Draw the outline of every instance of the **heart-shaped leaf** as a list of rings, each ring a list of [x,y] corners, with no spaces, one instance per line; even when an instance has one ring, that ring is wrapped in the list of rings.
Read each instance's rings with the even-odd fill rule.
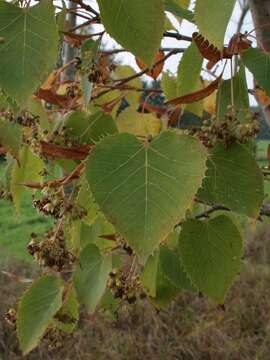
[[[123,235],[142,260],[146,260],[158,245],[168,234],[177,221],[183,217],[203,179],[207,155],[205,150],[199,142],[192,137],[171,131],[164,132],[150,143],[144,144],[131,134],[123,134],[107,137],[93,149],[87,162],[86,175],[94,197],[100,208],[119,233]]]
[[[107,279],[112,267],[112,260],[111,256],[103,256],[100,252],[97,246],[93,244],[88,244],[82,251],[80,255],[80,260],[76,268],[74,275],[74,285],[79,298],[82,303],[86,305],[87,309],[92,313],[94,312],[98,303],[105,291]]]
[[[208,160],[206,176],[204,179],[202,187],[198,193],[198,197],[205,202],[209,204],[220,204],[228,207],[233,211],[247,216],[253,218],[257,217],[264,198],[264,190],[262,173],[256,161],[245,147],[239,144],[233,144],[227,150],[222,144],[218,144],[212,151]]]
[[[0,76],[0,85],[20,105],[24,103],[36,89],[44,79],[51,69],[57,59],[58,39],[58,35],[55,17],[55,10],[51,1],[47,0],[42,0],[37,5],[27,8],[20,8],[10,3],[4,1],[0,1],[0,37],[4,38],[5,42],[0,45],[0,55],[1,59]]]
[[[237,227],[229,216],[219,215],[208,221],[190,220],[185,223],[180,234],[179,242],[181,259],[185,269],[191,280],[195,285],[201,291],[217,302],[223,303],[227,291],[231,285],[236,275],[240,269],[240,262],[242,254],[242,236]]]

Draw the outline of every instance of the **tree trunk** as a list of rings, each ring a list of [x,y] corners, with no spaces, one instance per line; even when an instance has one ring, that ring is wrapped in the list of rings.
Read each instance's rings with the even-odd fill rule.
[[[270,1],[268,0],[249,0],[250,6],[251,11],[256,31],[258,46],[264,50],[270,52]]]
[[[265,51],[270,52],[270,0],[249,0],[249,3],[252,15],[256,33],[258,47]],[[267,123],[270,129],[270,100],[267,105],[263,107],[263,112]]]

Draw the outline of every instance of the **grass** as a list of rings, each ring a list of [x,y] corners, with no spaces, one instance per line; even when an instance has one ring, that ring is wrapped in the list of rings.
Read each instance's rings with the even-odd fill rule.
[[[15,256],[18,260],[31,261],[32,259],[28,253],[26,248],[30,240],[30,236],[31,232],[42,233],[51,225],[48,219],[39,215],[35,209],[31,206],[31,194],[28,192],[23,192],[21,211],[18,217],[15,213],[12,203],[9,201],[0,199],[0,250],[3,256]],[[3,169],[4,165],[0,163],[0,176]]]
[[[245,255],[241,272],[227,298],[224,310],[201,296],[183,293],[166,308],[158,312],[153,307],[148,301],[140,301],[121,310],[118,318],[112,321],[103,314],[88,315],[82,310],[81,318],[78,331],[72,336],[64,340],[62,348],[49,351],[46,342],[42,343],[40,347],[27,356],[24,360],[139,360],[143,359],[152,360],[270,360],[270,270],[269,266],[270,256],[269,228],[261,227],[255,237],[250,236],[246,244]],[[18,360],[22,359],[14,332],[4,322],[0,324],[0,358],[4,360]],[[24,285],[6,281],[6,277],[0,274],[1,301],[0,315],[15,303],[16,298],[24,289]],[[30,277],[32,269],[18,264],[14,269],[14,262],[10,268],[16,273]]]

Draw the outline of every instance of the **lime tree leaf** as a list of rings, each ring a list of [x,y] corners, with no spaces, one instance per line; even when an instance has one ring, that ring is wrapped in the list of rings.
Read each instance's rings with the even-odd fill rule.
[[[71,334],[75,329],[76,328],[79,317],[79,305],[77,299],[75,290],[72,287],[65,295],[61,309],[58,311],[53,320],[53,325],[55,326],[62,331]]]
[[[203,59],[195,43],[192,43],[187,49],[184,53],[178,67],[177,80],[177,96],[182,96],[191,93],[195,92],[201,88],[201,84],[200,75],[203,63]],[[201,117],[203,109],[203,102],[198,102],[185,106],[186,110],[196,114]]]
[[[154,253],[154,254],[150,256],[145,264],[143,271],[140,278],[142,283],[148,294],[150,296],[153,298],[157,297],[156,296],[157,286],[157,281],[156,281],[159,263],[159,249],[157,249]]]
[[[270,57],[269,53],[262,52],[260,49],[255,48],[251,48],[247,50],[242,54],[242,59],[244,64],[249,70],[251,72],[258,83],[266,92],[269,97],[270,95]]]
[[[183,217],[201,183],[205,172],[206,152],[200,143],[192,137],[171,131],[164,132],[150,143],[141,143],[135,136],[128,134],[123,134],[107,137],[92,150],[86,164],[86,176],[95,199],[100,208],[119,233],[128,241],[130,246],[136,251],[144,262],[162,240],[164,240],[178,220]]]
[[[49,119],[48,115],[45,109],[42,104],[41,100],[38,99],[33,97],[30,97],[28,102],[27,104],[27,108],[30,113],[34,116],[38,117],[38,122],[41,129],[48,132],[52,130],[52,124]]]
[[[73,111],[67,115],[64,124],[66,133],[69,138],[79,143],[93,144],[101,139],[101,138],[110,134],[114,134],[118,132],[113,118],[109,115],[101,111],[97,111],[93,114],[89,114],[85,112],[81,111]]]
[[[131,67],[126,65],[118,65],[113,73],[113,79],[116,80],[120,80],[124,78],[127,78],[136,74],[135,70]],[[125,99],[127,100],[129,104],[135,107],[138,107],[141,94],[138,92],[130,91],[126,90],[128,91],[122,91],[122,95],[125,95]],[[128,82],[128,85],[132,87],[137,88],[139,89],[143,87],[142,81],[138,78],[136,78]]]
[[[246,113],[249,109],[249,100],[247,83],[246,80],[245,69],[242,65],[239,71],[232,79],[224,80],[219,88],[217,96],[217,100],[216,109],[218,118],[224,119],[228,109],[228,106],[234,105],[234,108],[237,112],[239,114],[238,119],[244,121],[246,118]],[[231,93],[233,88],[233,94]]]
[[[150,135],[154,137],[160,133],[161,129],[161,121],[153,114],[146,114],[137,112],[134,108],[128,107],[122,112],[120,114],[117,119],[117,126],[120,133],[126,132],[134,135],[140,137],[146,137]]]
[[[95,244],[101,251],[115,246],[115,241],[101,238],[101,236],[113,234],[115,233],[113,226],[108,222],[101,213],[91,225],[85,223],[81,221],[78,221],[73,224],[72,233],[72,242],[73,246],[77,249],[83,249],[86,245],[91,244]]]
[[[17,330],[20,346],[24,354],[29,353],[33,348],[37,346],[40,339],[52,321],[54,316],[60,308],[62,304],[62,297],[64,285],[61,279],[52,275],[47,275],[35,281],[25,293],[20,301],[18,309]]]
[[[100,40],[96,41],[95,41],[91,39],[87,39],[87,40],[83,42],[81,49],[81,67],[80,65],[81,72],[80,70],[81,76],[81,86],[84,102],[85,108],[88,105],[91,99],[92,92],[93,88],[93,84],[94,83],[89,80],[89,69],[91,69],[96,58],[97,58],[98,52],[100,45]]]
[[[166,306],[168,303],[177,296],[182,289],[175,287],[171,281],[169,281],[162,271],[160,261],[160,252],[158,248],[154,253],[154,254],[149,257],[144,267],[143,271],[141,275],[141,281],[144,288],[146,292],[150,297],[154,304],[159,308]]]
[[[76,200],[76,204],[82,208],[86,213],[83,219],[84,222],[90,225],[95,221],[99,213],[98,208],[95,202],[88,183],[84,176],[83,175],[80,181],[80,186],[78,194]]]
[[[227,292],[233,281],[240,269],[241,258],[242,254],[242,237],[237,227],[231,219],[225,215],[221,215],[207,221],[189,220],[183,225],[179,240],[180,255],[185,269],[191,280],[199,290],[218,303],[223,303]]]
[[[0,56],[1,60],[0,73],[0,85],[19,105],[23,105],[24,103],[42,82],[46,77],[52,68],[57,58],[58,50],[58,35],[55,17],[55,10],[51,1],[47,0],[42,0],[37,5],[27,8],[20,8],[10,3],[3,1],[0,2],[0,37],[5,38],[5,42],[0,47]]]
[[[20,210],[21,196],[26,187],[23,185],[28,182],[39,182],[42,180],[42,176],[40,174],[44,167],[43,161],[37,155],[33,154],[31,150],[28,146],[24,146],[20,151],[19,156],[19,161],[14,163],[14,166],[12,170],[11,179],[11,191],[14,204],[16,210],[19,214]]]
[[[174,251],[165,246],[161,246],[160,249],[160,258],[159,256],[160,261],[161,271],[165,276],[174,286],[174,287],[178,288],[182,290],[188,290],[192,291],[194,289],[186,273],[182,263],[181,259],[178,254]]]
[[[230,19],[235,5],[236,0],[197,0],[195,8],[195,21],[199,29],[199,31],[209,42],[215,46],[220,49],[223,47],[225,33]]]
[[[187,49],[184,53],[179,64],[178,69],[177,77],[178,87],[178,96],[182,96],[193,92],[197,90],[198,82],[200,79],[200,75],[202,67],[203,59],[195,43],[192,43]]]
[[[177,82],[176,77],[175,77],[171,74],[168,72],[164,72],[162,75],[161,83],[161,87],[163,91],[167,101],[174,99],[178,96],[177,89]]]
[[[164,7],[163,0],[138,0],[134,1],[126,0],[98,0],[102,22],[107,32],[120,44],[125,48],[141,59],[146,65],[150,66],[155,56],[159,49],[163,35],[165,19]]]
[[[86,305],[87,309],[92,313],[94,312],[98,303],[105,292],[108,276],[112,268],[112,260],[111,255],[107,256],[103,256],[96,245],[90,244],[81,251],[79,262],[76,268],[73,279],[75,288],[79,299],[82,303]]]
[[[189,0],[188,1],[174,0],[165,0],[165,10],[170,12],[178,18],[182,18],[189,21],[190,22],[194,23],[194,13],[186,8],[188,7],[188,6],[190,2]]]
[[[227,206],[233,211],[247,216],[253,218],[257,217],[264,198],[263,177],[261,172],[255,160],[244,146],[239,144],[235,144],[226,149],[220,144],[214,148],[207,163],[208,169],[202,187],[198,195],[200,199],[210,204],[219,204]]]
[[[22,136],[21,131],[21,127],[17,124],[11,122],[7,120],[1,119],[0,120],[0,143],[14,158],[18,160],[19,152],[19,151],[21,147],[21,140]]]

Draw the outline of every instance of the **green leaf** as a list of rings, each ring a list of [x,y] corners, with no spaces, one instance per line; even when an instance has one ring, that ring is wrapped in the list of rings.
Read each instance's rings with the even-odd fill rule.
[[[20,301],[18,309],[17,330],[20,346],[24,354],[29,353],[33,348],[37,346],[39,341],[52,321],[53,317],[61,307],[62,303],[62,296],[64,287],[62,280],[52,275],[47,275],[35,281],[25,293]]]
[[[54,318],[53,321],[54,326],[55,326],[62,331],[67,333],[70,334],[75,330],[79,317],[79,305],[76,297],[76,293],[74,289],[72,287],[65,296],[65,298],[63,302],[63,306],[61,308],[57,313]]]
[[[162,75],[161,83],[161,87],[163,91],[167,101],[171,100],[177,97],[178,96],[177,89],[177,83],[176,79],[173,75],[168,72],[164,72]]]
[[[157,286],[157,280],[156,282],[159,263],[159,250],[160,249],[156,250],[154,254],[150,256],[145,264],[143,271],[140,278],[143,285],[147,292],[152,298],[156,298]]]
[[[19,151],[21,147],[21,140],[22,136],[21,131],[21,127],[17,124],[11,122],[7,120],[1,119],[0,120],[0,142],[3,147],[16,159],[18,159]]]
[[[14,203],[15,208],[18,213],[20,212],[20,208],[21,198],[23,191],[27,188],[23,185],[28,182],[39,182],[42,180],[42,176],[40,174],[44,167],[43,160],[42,162],[41,158],[33,154],[31,150],[28,146],[24,146],[20,151],[19,156],[19,162],[15,162],[12,170],[11,185],[11,191]]]
[[[97,111],[91,115],[81,111],[73,111],[67,115],[64,124],[65,128],[65,132],[69,138],[79,143],[93,144],[98,141],[103,137],[108,135],[118,133],[117,128],[113,119],[110,115],[108,115],[101,111]]]
[[[194,13],[186,8],[188,7],[190,1],[169,0],[165,0],[165,10],[170,12],[174,15],[179,18],[182,18],[189,21],[190,22],[194,23]]]
[[[115,241],[110,240],[102,238],[99,236],[112,234],[116,233],[113,227],[105,218],[101,213],[91,225],[86,224],[82,221],[78,221],[73,224],[72,235],[72,239],[73,247],[83,249],[86,245],[91,244],[95,244],[101,251],[115,246]]]
[[[173,285],[173,286],[182,290],[186,290],[193,291],[194,289],[188,277],[182,264],[181,259],[178,254],[174,251],[165,246],[160,246],[160,262],[161,270],[164,275]]]
[[[27,104],[27,108],[30,113],[34,116],[37,116],[38,118],[40,128],[45,131],[49,131],[48,132],[52,130],[52,122],[50,122],[48,115],[42,104],[41,100],[37,99],[38,98],[31,97],[28,102]]]
[[[185,51],[182,57],[178,67],[177,79],[178,85],[178,96],[182,96],[188,94],[197,90],[198,82],[200,79],[200,75],[202,67],[203,59],[195,43],[192,43]]]
[[[238,115],[239,120],[244,122],[246,118],[247,111],[249,110],[249,100],[247,83],[246,80],[245,69],[242,65],[239,71],[232,79],[224,80],[219,88],[217,96],[217,101],[216,108],[218,118],[224,119],[228,109],[228,106],[234,105],[234,109],[238,112],[239,116]],[[234,100],[232,102],[232,95]],[[233,95],[232,93],[232,87],[233,89]]]
[[[134,135],[140,137],[147,137],[150,135],[153,137],[159,134],[161,130],[161,121],[153,114],[146,114],[137,112],[134,108],[128,107],[122,112],[120,114],[117,119],[117,126],[120,133],[126,132]]]
[[[177,77],[178,91],[178,96],[183,96],[201,89],[201,84],[200,75],[203,63],[203,59],[195,43],[192,43],[187,49],[184,53],[179,64],[178,69]],[[194,113],[199,116],[202,116],[203,106],[202,102],[198,102],[193,104],[192,104],[185,107],[186,110]]]
[[[99,213],[98,208],[94,200],[88,183],[84,176],[83,175],[80,181],[80,187],[76,200],[76,204],[83,208],[87,213],[85,217],[83,219],[84,222],[90,225],[95,221]]]
[[[120,80],[124,78],[127,78],[136,74],[135,70],[131,67],[126,65],[118,65],[112,75],[114,80]],[[141,98],[141,92],[131,91],[126,90],[128,91],[123,91],[122,90],[121,95],[125,95],[125,97],[129,104],[135,107],[138,107],[140,98]],[[138,77],[128,82],[128,85],[132,87],[137,88],[139,89],[143,87],[142,81],[141,81]]]
[[[155,56],[159,49],[163,35],[165,17],[163,0],[138,0],[134,1],[126,0],[98,0],[102,22],[107,32],[120,44],[125,48],[141,59],[146,65],[150,66]]]
[[[175,287],[171,281],[169,281],[162,271],[160,263],[160,253],[158,248],[154,254],[149,257],[142,272],[141,277],[141,281],[146,291],[155,305],[159,308],[166,306],[170,301],[174,299],[177,294],[181,291],[180,288]]]
[[[225,33],[230,19],[235,5],[236,0],[197,0],[195,8],[195,22],[199,28],[199,32],[212,44],[221,50],[223,48],[224,40]]]
[[[4,44],[0,45],[0,85],[19,105],[23,105],[25,102],[47,76],[57,59],[58,49],[58,35],[55,17],[55,10],[51,1],[47,0],[42,0],[37,5],[27,8],[20,8],[10,3],[4,1],[0,1],[0,37],[6,38]]]
[[[268,96],[270,96],[270,54],[268,53],[263,52],[259,49],[255,48],[251,48],[247,50],[242,54],[242,59],[244,64],[253,75],[256,80],[260,86],[261,87],[265,90]]]
[[[200,199],[210,204],[221,204],[227,206],[233,211],[253,218],[257,217],[264,198],[263,177],[261,172],[256,162],[245,147],[239,144],[233,144],[227,150],[220,144],[214,148],[207,163],[208,169],[201,189],[198,195]]]
[[[81,251],[79,262],[76,268],[73,279],[75,288],[77,292],[79,298],[82,303],[85,304],[89,311],[92,313],[94,312],[98,303],[105,292],[108,276],[112,268],[112,260],[111,255],[107,256],[103,256],[100,252],[96,245],[90,244]]]
[[[182,135],[175,131],[168,131],[163,133],[149,144],[140,142],[135,136],[128,134],[123,134],[107,137],[92,150],[86,164],[86,176],[88,180],[94,197],[100,208],[119,233],[128,241],[130,246],[136,251],[144,262],[158,245],[168,234],[179,219],[183,217],[201,183],[205,170],[206,152],[200,143],[190,136]]]
[[[183,265],[191,280],[198,288],[202,292],[218,303],[223,303],[225,296],[235,277],[239,271],[240,267],[242,252],[242,237],[238,229],[229,217],[221,215],[207,221],[189,220],[183,225],[179,241],[180,253]]]
[[[91,99],[92,92],[93,88],[93,84],[89,79],[89,73],[92,71],[90,70],[92,67],[94,62],[98,55],[98,51],[100,47],[100,40],[96,41],[92,40],[93,39],[89,39],[85,41],[84,41],[81,47],[81,67],[80,65],[81,72],[80,70],[81,76],[81,86],[84,102],[85,107],[87,107]]]

